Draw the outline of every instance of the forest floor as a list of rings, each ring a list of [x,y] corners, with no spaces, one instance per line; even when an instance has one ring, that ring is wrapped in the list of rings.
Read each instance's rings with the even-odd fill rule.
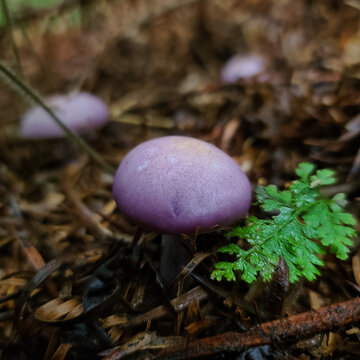
[[[236,160],[247,174],[253,186],[273,184],[283,190],[295,177],[295,170],[300,162],[311,162],[319,168],[330,168],[336,172],[337,184],[331,186],[331,193],[344,192],[348,200],[347,209],[358,221],[360,204],[360,1],[356,0],[280,0],[99,0],[87,2],[68,1],[45,8],[21,8],[11,12],[13,25],[0,27],[0,60],[22,75],[23,79],[44,96],[81,90],[96,94],[110,107],[111,119],[103,129],[85,139],[111,167],[117,168],[125,154],[139,143],[159,136],[187,135],[213,143]],[[21,138],[17,132],[21,116],[28,107],[27,97],[14,91],[14,85],[5,79],[0,88],[0,358],[5,359],[150,359],[155,358],[264,359],[360,359],[360,256],[358,237],[354,238],[347,261],[341,261],[331,254],[323,255],[324,264],[315,280],[290,283],[286,265],[280,261],[270,282],[256,281],[250,285],[241,280],[234,282],[210,280],[210,274],[219,256],[216,250],[229,241],[222,230],[196,236],[196,254],[171,284],[164,284],[158,273],[161,256],[161,235],[145,232],[135,247],[129,247],[137,229],[117,209],[112,194],[113,175],[104,171],[68,139],[32,140]],[[254,54],[261,58],[263,67],[253,76],[246,74],[234,83],[225,83],[221,77],[222,67],[236,53],[243,57]],[[250,213],[266,216],[255,205]]]

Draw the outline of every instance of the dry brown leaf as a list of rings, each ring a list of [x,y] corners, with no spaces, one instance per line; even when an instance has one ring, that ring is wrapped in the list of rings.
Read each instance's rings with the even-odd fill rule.
[[[44,321],[52,321],[57,320],[63,317],[73,311],[79,304],[79,300],[75,298],[68,300],[64,302],[58,298],[48,302],[36,309],[35,314],[38,318]]]
[[[231,142],[235,135],[235,134],[239,127],[241,123],[239,119],[232,119],[225,126],[222,134],[220,148],[225,151],[226,151],[230,148]]]
[[[71,349],[72,345],[71,343],[62,343],[57,349],[51,358],[51,360],[64,360],[68,351]]]
[[[317,309],[322,307],[323,305],[324,307],[324,301],[319,293],[316,292],[312,290],[309,290],[309,296],[310,304],[312,309]]]

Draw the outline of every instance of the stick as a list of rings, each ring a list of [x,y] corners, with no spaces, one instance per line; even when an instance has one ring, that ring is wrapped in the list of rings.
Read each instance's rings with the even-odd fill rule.
[[[243,333],[235,332],[229,332],[195,341],[190,342],[184,347],[175,347],[169,348],[161,352],[159,358],[168,358],[185,359],[202,357],[218,353],[240,351],[255,346],[292,341],[310,337],[318,333],[329,331],[344,325],[360,321],[360,298],[356,298],[345,302],[334,304],[315,310],[313,310],[278,320],[268,322],[258,325]]]

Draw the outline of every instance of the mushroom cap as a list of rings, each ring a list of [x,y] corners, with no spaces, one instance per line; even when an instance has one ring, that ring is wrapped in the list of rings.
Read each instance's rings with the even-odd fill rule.
[[[60,120],[75,133],[82,134],[103,126],[107,121],[109,117],[109,112],[107,107],[103,101],[98,97],[86,92],[80,92],[75,94],[65,95],[54,95],[46,99],[47,105],[51,107]],[[30,138],[52,138],[65,137],[65,133],[45,110],[39,106],[35,106],[26,112],[21,119],[19,132],[23,137]]]
[[[166,234],[193,233],[208,232],[229,225],[248,212],[251,201],[251,186],[249,180],[238,164],[229,156],[213,145],[194,138],[179,136],[167,136],[144,142],[133,149],[125,156],[116,173],[113,185],[113,192],[114,198],[120,210],[128,217],[139,225],[147,229]]]
[[[238,81],[236,80],[250,78],[260,74],[264,71],[266,67],[266,63],[263,57],[259,55],[255,54],[251,54],[247,55],[236,55],[230,58],[225,64],[222,69],[221,74],[221,81],[226,84],[230,84]]]

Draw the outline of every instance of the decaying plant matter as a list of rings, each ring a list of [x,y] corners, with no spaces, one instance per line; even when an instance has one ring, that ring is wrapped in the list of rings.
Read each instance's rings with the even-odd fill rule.
[[[177,358],[198,357],[213,359],[344,359],[360,358],[359,332],[360,256],[358,234],[360,154],[359,147],[360,125],[360,73],[359,8],[357,1],[289,0],[138,0],[56,1],[41,8],[32,6],[37,0],[1,1],[0,9],[7,8],[5,18],[0,10],[0,67],[4,82],[0,89],[0,357],[4,359],[44,360]],[[117,207],[112,192],[114,171],[130,151],[148,140],[172,135],[191,137],[213,144],[229,155],[233,164],[241,166],[257,193],[259,206],[251,206],[249,220],[241,219],[234,230],[224,218],[225,230],[176,234],[179,246],[163,262],[161,234],[138,230]],[[20,118],[29,106],[40,105],[51,95],[85,92],[98,96],[109,107],[109,121],[92,136],[79,137],[68,131],[68,138],[32,140],[19,136]],[[205,179],[189,175],[183,182],[185,190],[195,179],[205,189]],[[216,277],[238,278],[235,282],[211,280],[213,269]],[[231,254],[216,252],[230,243]],[[219,261],[228,263],[229,268],[214,268]],[[70,143],[71,138],[81,145],[76,151]],[[255,266],[255,247],[262,262]],[[161,176],[154,175],[153,182],[160,183]],[[236,265],[238,251],[243,262]],[[281,231],[270,224],[283,224]],[[237,236],[227,238],[228,230]],[[294,181],[295,170],[300,178]]]

